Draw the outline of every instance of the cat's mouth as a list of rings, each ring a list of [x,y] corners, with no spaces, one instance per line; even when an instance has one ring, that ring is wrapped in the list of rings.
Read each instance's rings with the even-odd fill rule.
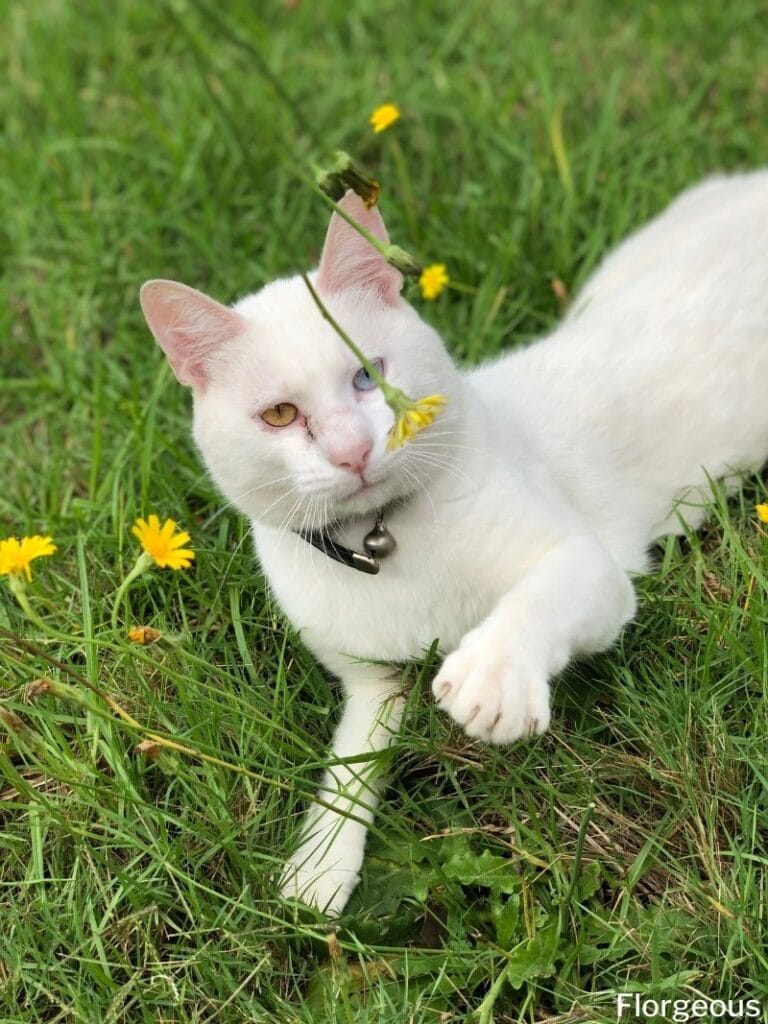
[[[354,490],[344,496],[344,500],[350,500],[369,495],[379,487],[384,482],[383,478],[377,479],[366,479],[364,475],[360,473],[360,478]]]
[[[392,489],[388,484],[389,480],[388,476],[370,477],[360,474],[359,479],[355,482],[355,486],[338,497],[337,502],[337,509],[344,515],[363,514],[390,498],[388,491]]]

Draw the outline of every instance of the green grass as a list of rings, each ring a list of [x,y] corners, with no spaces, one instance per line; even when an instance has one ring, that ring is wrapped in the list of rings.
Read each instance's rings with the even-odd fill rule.
[[[405,2],[226,4],[224,17],[193,2],[89,4],[43,0],[2,8],[0,106],[5,116],[0,233],[4,272],[0,302],[0,536],[50,532],[60,551],[37,566],[30,599],[56,638],[27,623],[0,580],[0,677],[5,736],[0,746],[0,1018],[4,1021],[289,1022],[614,1021],[617,989],[662,996],[768,997],[765,939],[768,877],[767,548],[752,509],[766,488],[753,480],[742,497],[717,505],[707,530],[660,549],[658,571],[640,582],[641,611],[614,651],[571,668],[558,683],[553,731],[534,743],[498,751],[468,741],[431,707],[428,666],[411,666],[408,710],[361,885],[331,942],[323,919],[297,914],[275,897],[275,879],[322,764],[338,701],[332,687],[283,622],[254,564],[245,526],[218,500],[188,437],[189,398],[170,376],[138,312],[137,287],[150,276],[173,276],[227,301],[315,260],[327,211],[296,177],[308,158],[342,145],[360,157],[384,184],[382,204],[395,240],[444,263],[461,285],[426,310],[458,358],[473,362],[546,331],[559,315],[552,279],[574,291],[604,251],[686,185],[711,171],[759,166],[768,153],[768,49],[760,0],[680,4]],[[129,524],[152,510],[189,526],[199,556],[189,573],[154,572],[132,586],[128,621],[161,629],[164,641],[142,649],[110,629],[111,599],[137,555]],[[143,736],[108,713],[80,680],[99,686],[145,725],[232,767],[174,752],[155,760],[133,750]],[[378,138],[366,126],[370,109],[391,98],[403,105],[403,121]],[[74,686],[82,701],[25,692],[41,675]],[[258,68],[266,67],[295,105],[286,104]],[[552,146],[561,112],[565,158]],[[393,138],[406,156],[407,181],[400,176]]]

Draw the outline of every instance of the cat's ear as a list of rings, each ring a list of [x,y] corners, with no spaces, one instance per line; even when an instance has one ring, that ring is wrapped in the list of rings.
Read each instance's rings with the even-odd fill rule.
[[[385,303],[393,304],[397,301],[403,282],[401,273],[387,263],[378,251],[341,217],[334,211],[327,233],[319,265],[317,280],[318,291],[330,294],[353,288],[375,290]],[[387,244],[389,239],[382,217],[376,207],[368,209],[361,198],[350,190],[338,205],[372,235]]]
[[[165,353],[176,377],[183,384],[200,390],[205,387],[211,357],[219,347],[241,334],[247,326],[246,321],[236,312],[188,286],[170,280],[150,280],[140,290],[140,302],[147,322],[156,340]]]

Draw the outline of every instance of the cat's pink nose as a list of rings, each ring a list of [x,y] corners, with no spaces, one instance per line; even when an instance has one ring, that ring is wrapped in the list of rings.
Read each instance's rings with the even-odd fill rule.
[[[372,445],[371,440],[363,440],[333,450],[329,455],[329,459],[332,464],[342,469],[346,469],[355,473],[361,473],[365,470]]]

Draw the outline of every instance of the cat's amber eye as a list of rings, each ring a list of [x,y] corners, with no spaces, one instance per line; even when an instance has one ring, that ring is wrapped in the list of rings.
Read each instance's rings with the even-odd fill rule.
[[[297,407],[291,403],[280,403],[266,409],[261,414],[261,419],[272,427],[284,427],[289,425],[294,422],[297,417],[298,413]]]

